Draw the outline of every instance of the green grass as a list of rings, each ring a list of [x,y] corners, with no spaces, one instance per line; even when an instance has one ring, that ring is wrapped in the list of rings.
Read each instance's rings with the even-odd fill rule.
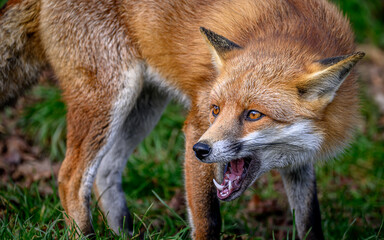
[[[21,188],[14,185],[6,185],[1,187],[0,194],[0,239],[50,239],[61,238],[68,230],[64,230],[64,222],[58,197],[56,192],[46,196],[42,196],[37,189],[38,183],[34,183],[31,188]],[[52,182],[53,186],[56,183]],[[53,187],[54,191],[57,188]]]
[[[365,42],[372,43],[384,48],[384,13],[384,2],[380,0],[371,0],[367,1],[353,0],[333,0],[333,2],[341,8],[345,13],[349,19],[356,34],[356,40],[359,42]]]
[[[45,148],[49,153],[49,157],[54,161],[61,161],[65,155],[65,148],[66,120],[65,116],[66,112],[66,108],[61,99],[61,91],[55,87],[45,86],[38,86],[32,89],[32,95],[36,102],[35,104],[28,105],[24,110],[22,116],[18,122],[18,126],[22,127],[23,130],[26,135],[33,136],[34,143]]]
[[[9,0],[0,0],[0,9],[5,3]]]

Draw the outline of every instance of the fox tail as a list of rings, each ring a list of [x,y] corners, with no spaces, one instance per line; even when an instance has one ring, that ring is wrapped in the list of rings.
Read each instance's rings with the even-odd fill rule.
[[[19,1],[11,0],[0,11],[0,109],[15,102],[20,95],[26,90],[36,83],[42,70],[48,66],[40,41],[38,29],[39,29],[40,0],[23,0]]]

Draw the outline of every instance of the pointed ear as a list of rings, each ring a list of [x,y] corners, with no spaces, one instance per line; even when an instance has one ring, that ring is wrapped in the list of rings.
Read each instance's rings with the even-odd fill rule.
[[[217,34],[210,30],[203,27],[200,27],[200,31],[204,37],[210,47],[216,67],[220,70],[221,69],[226,58],[227,53],[228,53],[233,50],[237,49],[241,49],[241,47],[237,44],[220,35]]]
[[[316,70],[307,77],[305,81],[297,86],[299,94],[302,98],[309,101],[320,100],[325,106],[329,104],[333,99],[337,91],[343,82],[347,77],[351,71],[358,61],[364,57],[365,53],[361,52],[358,52],[353,54],[340,56],[331,58],[327,58],[319,61],[314,62],[311,66]]]

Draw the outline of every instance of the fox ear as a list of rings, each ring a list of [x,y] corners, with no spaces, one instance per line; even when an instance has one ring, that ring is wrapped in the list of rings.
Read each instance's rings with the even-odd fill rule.
[[[365,53],[361,52],[357,52],[357,53],[335,57],[323,59],[319,61],[313,62],[313,68],[317,69],[312,73],[311,73],[304,83],[297,86],[299,94],[303,99],[310,101],[319,100],[325,105],[329,104],[333,99],[337,91],[343,82],[347,77],[356,63],[364,57]]]
[[[241,47],[237,44],[218,34],[217,34],[210,30],[203,27],[200,27],[200,31],[204,37],[210,47],[214,60],[214,62],[219,70],[221,69],[226,58],[227,53],[228,53],[233,50],[237,49],[241,49]]]

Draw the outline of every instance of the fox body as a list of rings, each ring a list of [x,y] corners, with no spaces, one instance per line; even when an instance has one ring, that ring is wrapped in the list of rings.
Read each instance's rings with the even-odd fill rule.
[[[84,234],[93,234],[89,206],[92,186],[111,227],[116,231],[132,231],[132,223],[121,185],[122,169],[133,150],[156,124],[169,100],[174,97],[180,100],[189,110],[184,129],[186,139],[185,162],[185,185],[192,236],[196,239],[218,239],[220,230],[219,200],[229,201],[238,197],[264,173],[272,169],[280,169],[291,208],[295,210],[296,225],[301,239],[309,232],[308,239],[323,239],[313,163],[317,160],[333,156],[343,149],[359,119],[357,89],[352,68],[363,57],[364,53],[354,53],[353,35],[347,21],[334,6],[323,0],[225,0],[175,0],[163,1],[143,0],[139,1],[119,0],[88,1],[78,0],[24,0],[9,2],[0,14],[0,106],[6,105],[36,81],[41,70],[50,67],[59,80],[67,107],[67,152],[59,174],[59,191],[61,202],[68,216],[67,223],[75,221]]]

